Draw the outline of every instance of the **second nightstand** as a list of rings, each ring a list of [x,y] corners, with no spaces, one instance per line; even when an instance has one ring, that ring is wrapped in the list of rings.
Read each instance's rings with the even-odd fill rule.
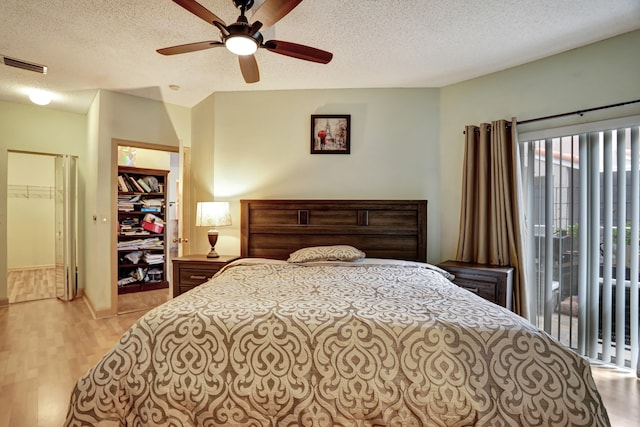
[[[459,286],[472,292],[477,294],[485,299],[511,310],[512,306],[513,273],[514,269],[508,266],[504,267],[498,266],[468,263],[453,261],[445,261],[437,266],[455,275],[454,283]]]
[[[239,256],[228,256],[222,255],[217,258],[207,258],[206,255],[189,255],[182,257],[176,258],[172,260],[173,270],[173,296],[174,298],[183,293],[198,286],[208,280],[227,264],[239,258]]]

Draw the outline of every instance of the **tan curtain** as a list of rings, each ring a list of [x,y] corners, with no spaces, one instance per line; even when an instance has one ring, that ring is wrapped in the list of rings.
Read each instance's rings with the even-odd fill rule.
[[[458,261],[514,267],[513,311],[524,317],[528,317],[526,298],[526,270],[524,248],[524,210],[521,200],[518,151],[517,143],[516,122],[514,118],[511,122],[501,120],[478,126],[467,126],[465,130],[466,140],[459,238],[456,258]]]

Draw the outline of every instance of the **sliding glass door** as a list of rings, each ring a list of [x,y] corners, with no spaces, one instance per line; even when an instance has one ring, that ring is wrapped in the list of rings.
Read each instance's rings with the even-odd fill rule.
[[[528,243],[536,276],[529,281],[536,286],[530,293],[535,323],[567,345],[587,357],[635,369],[637,365],[639,348],[640,260],[639,254],[640,204],[640,117],[605,122],[520,135],[529,227]]]

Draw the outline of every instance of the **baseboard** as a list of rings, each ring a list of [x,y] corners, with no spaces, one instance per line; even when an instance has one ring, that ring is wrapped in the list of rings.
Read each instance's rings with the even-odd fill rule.
[[[9,299],[7,298],[0,298],[0,307],[7,306],[9,305]]]
[[[92,303],[90,299],[84,295],[84,292],[82,292],[82,298],[87,306],[91,314],[94,319],[98,319],[112,317],[118,314],[113,312],[109,309],[107,310],[96,310]]]
[[[8,267],[7,272],[21,271],[28,270],[33,270],[50,269],[55,268],[55,264],[51,265],[45,265],[33,266],[17,267],[9,268]]]

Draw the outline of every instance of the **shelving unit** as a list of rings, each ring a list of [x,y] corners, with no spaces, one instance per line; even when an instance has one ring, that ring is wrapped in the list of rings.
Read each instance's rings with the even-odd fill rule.
[[[118,247],[117,251],[118,267],[118,294],[166,288],[170,287],[167,275],[166,215],[166,188],[168,171],[120,166],[118,170],[118,233],[117,237]]]

